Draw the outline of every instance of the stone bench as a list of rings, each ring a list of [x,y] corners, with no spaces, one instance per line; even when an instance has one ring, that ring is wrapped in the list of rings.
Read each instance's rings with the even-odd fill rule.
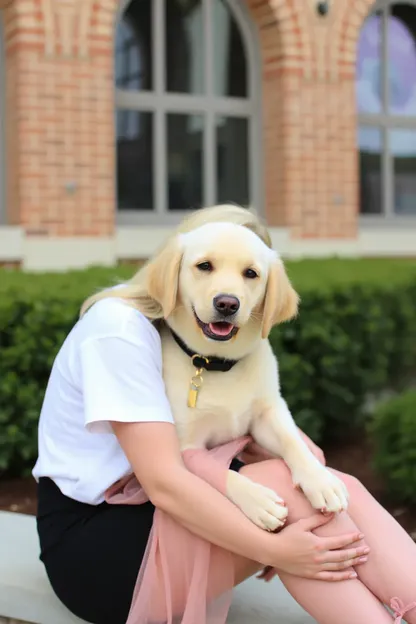
[[[42,564],[38,558],[39,547],[34,517],[14,513],[0,512],[0,624],[18,624],[23,622],[33,624],[87,624],[67,611],[53,593]],[[269,584],[251,578],[235,590],[233,604],[228,621],[229,624],[314,624],[313,620],[301,610],[277,579]]]

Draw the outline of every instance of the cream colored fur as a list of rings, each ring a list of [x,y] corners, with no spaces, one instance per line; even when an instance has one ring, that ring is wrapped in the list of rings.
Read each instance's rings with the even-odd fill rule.
[[[163,371],[167,394],[171,404],[182,449],[210,447],[250,433],[259,444],[273,454],[284,459],[292,473],[294,483],[300,486],[315,509],[337,512],[347,508],[348,496],[345,485],[315,459],[301,438],[286,403],[280,394],[278,364],[267,338],[273,325],[292,319],[297,313],[298,297],[290,283],[280,258],[252,232],[243,226],[226,223],[211,223],[172,239],[169,244],[147,267],[147,286],[149,295],[162,306],[166,322],[196,354],[240,360],[229,372],[203,372],[203,382],[195,409],[187,406],[189,385],[195,370],[191,360],[176,343],[168,327],[162,328]],[[268,530],[275,530],[283,524],[287,515],[287,508],[275,492],[253,482],[241,474],[230,470],[227,477],[227,496],[257,525]],[[214,321],[213,297],[223,293],[237,297],[241,305],[234,322],[240,328],[236,336],[225,342],[208,339],[196,322],[193,309],[204,324]],[[198,270],[197,265],[209,261],[214,269],[210,272]],[[254,269],[259,276],[249,280],[243,273],[248,268]]]

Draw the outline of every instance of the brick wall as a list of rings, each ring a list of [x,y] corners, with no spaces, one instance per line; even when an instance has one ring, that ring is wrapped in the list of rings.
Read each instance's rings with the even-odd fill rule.
[[[115,179],[113,112],[113,27],[118,1],[112,0],[0,0],[4,6],[6,54],[8,200],[9,222],[22,224],[28,235],[63,236],[109,236],[114,231]],[[358,189],[354,71],[356,42],[361,25],[372,4],[370,0],[332,0],[330,13],[324,18],[317,14],[315,0],[246,0],[259,33],[262,63],[263,93],[263,159],[267,217],[270,225],[290,226],[293,237],[303,238],[355,237],[357,225]]]
[[[112,38],[115,0],[110,2],[89,0],[8,0],[4,13],[6,50],[7,147],[8,199],[9,221],[23,225],[28,235],[91,236],[105,236],[112,233],[114,226],[114,148],[113,125]]]

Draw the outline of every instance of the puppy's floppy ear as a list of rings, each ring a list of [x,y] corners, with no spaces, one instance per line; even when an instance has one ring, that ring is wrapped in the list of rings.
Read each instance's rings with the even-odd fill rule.
[[[177,303],[179,283],[179,275],[183,254],[183,250],[180,244],[179,237],[175,237],[150,261],[146,269],[147,294],[160,305],[162,309],[164,319],[168,318],[175,308]]]
[[[298,311],[299,297],[291,284],[284,267],[282,260],[276,256],[270,267],[264,302],[262,330],[262,338],[267,338],[273,326],[279,323],[290,320],[295,317]]]

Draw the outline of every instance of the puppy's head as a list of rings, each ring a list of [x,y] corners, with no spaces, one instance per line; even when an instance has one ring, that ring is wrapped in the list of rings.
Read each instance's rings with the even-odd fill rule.
[[[282,262],[275,252],[265,245],[257,235],[245,227],[229,223],[210,223],[188,233],[177,235],[149,265],[147,271],[148,291],[150,296],[161,304],[164,317],[173,330],[197,353],[233,358],[241,357],[249,351],[256,339],[267,337],[273,325],[290,319],[297,313],[298,297],[289,281]]]

